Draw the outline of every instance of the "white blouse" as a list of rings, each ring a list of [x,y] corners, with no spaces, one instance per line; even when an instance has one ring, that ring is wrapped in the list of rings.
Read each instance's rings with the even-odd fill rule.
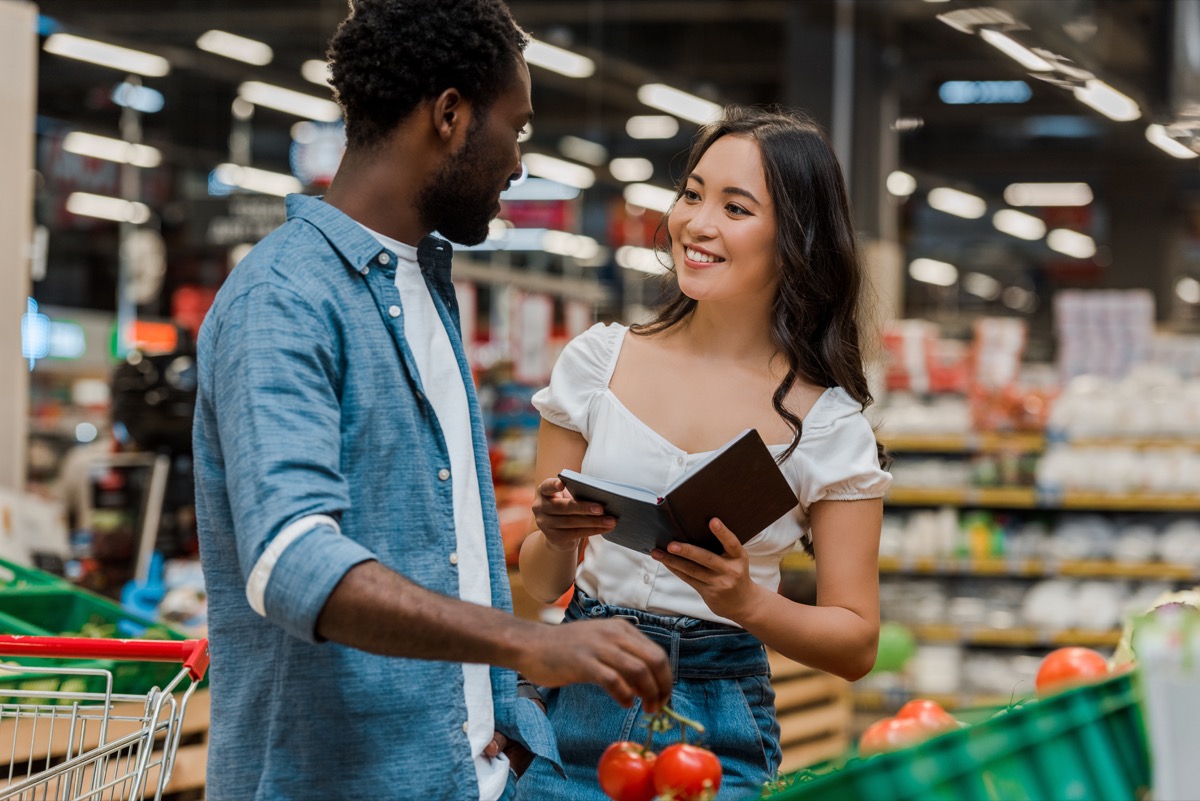
[[[608,387],[628,328],[622,324],[597,324],[568,343],[553,369],[549,386],[536,393],[532,402],[547,421],[582,434],[588,443],[581,472],[662,492],[708,452],[688,453],[671,444],[629,411]],[[798,545],[810,541],[808,522],[810,505],[821,500],[856,500],[882,497],[891,483],[891,475],[879,467],[873,429],[862,413],[862,406],[839,386],[825,390],[803,420],[801,440],[781,467],[801,503],[797,507],[746,543],[751,580],[773,591],[779,588],[781,559]],[[604,603],[669,615],[683,615],[733,625],[732,621],[714,615],[697,592],[649,556],[597,537],[589,539],[575,578],[580,590]],[[790,443],[769,445],[773,453],[782,453]]]

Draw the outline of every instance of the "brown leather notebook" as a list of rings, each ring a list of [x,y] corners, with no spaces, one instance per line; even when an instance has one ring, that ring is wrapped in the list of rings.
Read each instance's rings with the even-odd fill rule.
[[[655,548],[664,549],[672,541],[688,542],[721,554],[723,547],[707,526],[712,517],[719,518],[744,544],[799,504],[796,497],[769,450],[755,429],[747,429],[690,469],[661,495],[645,488],[586,475],[570,470],[561,471],[559,476],[574,498],[604,504],[607,513],[617,518],[616,527],[602,536],[615,543],[645,553]]]

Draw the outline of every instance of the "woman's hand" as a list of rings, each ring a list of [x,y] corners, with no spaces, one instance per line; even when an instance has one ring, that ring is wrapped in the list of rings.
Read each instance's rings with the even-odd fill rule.
[[[673,541],[668,547],[668,553],[655,548],[650,555],[699,593],[710,609],[719,616],[738,622],[742,620],[746,611],[754,607],[758,586],[751,581],[749,574],[749,557],[738,538],[716,518],[710,521],[710,529],[724,547],[724,554],[716,554],[698,546]]]
[[[566,552],[576,550],[580,540],[610,531],[615,525],[615,518],[605,515],[603,505],[575,500],[558,478],[548,478],[540,484],[532,507],[537,526],[550,550]]]

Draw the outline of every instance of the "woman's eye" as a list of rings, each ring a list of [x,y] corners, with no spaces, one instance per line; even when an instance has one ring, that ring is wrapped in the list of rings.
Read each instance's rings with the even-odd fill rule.
[[[682,197],[687,200],[699,200],[699,194],[695,191],[691,189],[685,189],[683,193],[682,192]]]
[[[732,214],[737,215],[742,215],[749,214],[747,210],[735,204],[728,204],[727,208]]]

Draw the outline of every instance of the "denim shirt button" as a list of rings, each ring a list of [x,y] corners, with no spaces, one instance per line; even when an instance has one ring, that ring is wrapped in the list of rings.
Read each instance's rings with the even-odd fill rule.
[[[361,271],[361,274],[365,276],[369,274],[370,270],[370,266],[364,266]]]
[[[389,315],[394,318],[398,317],[401,313],[401,308],[393,304],[388,310]]]
[[[378,260],[379,264],[385,266],[389,264],[391,259],[388,253],[384,252],[378,256]]]
[[[458,556],[456,552],[451,552],[449,556],[449,561],[451,565],[458,565]]]
[[[438,479],[444,481],[450,478],[450,473],[449,469],[443,468],[438,471]]]
[[[462,731],[466,734],[469,730],[469,721],[464,721],[462,724]]]

